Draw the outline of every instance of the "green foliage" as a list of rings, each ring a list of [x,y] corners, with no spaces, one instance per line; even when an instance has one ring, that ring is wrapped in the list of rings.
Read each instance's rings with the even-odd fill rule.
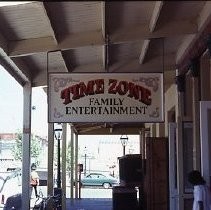
[[[71,169],[71,147],[69,143],[67,147],[66,161],[66,167],[67,171],[70,171]]]
[[[39,162],[38,159],[41,152],[41,143],[40,139],[33,135],[31,135],[31,158],[34,158],[37,164]],[[21,132],[19,130],[16,134],[16,138],[15,141],[16,143],[12,150],[12,153],[15,160],[21,160],[22,162],[22,136],[23,136]]]
[[[19,131],[20,132],[16,133],[16,137],[15,140],[16,144],[15,145],[12,149],[12,153],[15,160],[22,160],[22,133]]]

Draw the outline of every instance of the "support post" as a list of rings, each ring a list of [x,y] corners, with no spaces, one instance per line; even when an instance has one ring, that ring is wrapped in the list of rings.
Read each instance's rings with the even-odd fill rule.
[[[66,210],[66,151],[67,135],[67,124],[65,123],[63,123],[62,127],[63,132],[62,145],[62,209]]]
[[[125,145],[123,145],[123,156],[125,156]]]
[[[57,143],[58,147],[57,150],[58,158],[57,162],[58,160],[57,169],[57,188],[59,188],[60,190],[61,186],[61,169],[60,165],[61,161],[60,155],[60,151],[61,147],[60,149],[60,143],[61,139],[57,139]]]
[[[199,59],[193,59],[191,62],[191,67],[190,67],[192,78],[192,92],[193,104],[192,102],[193,114],[193,166],[195,170],[199,170],[201,169],[200,156],[200,135],[199,124],[200,120],[199,111],[199,105],[200,97],[199,95],[200,91],[199,81],[200,67],[200,63]]]
[[[22,148],[22,193],[23,191],[22,195],[22,209],[30,209],[30,162],[30,151],[31,131],[31,100],[32,88],[30,83],[27,83],[23,88],[23,129]]]
[[[75,198],[78,198],[78,185],[79,187],[78,182],[78,171],[79,173],[78,168],[78,134],[76,134],[75,137]]]
[[[54,152],[54,124],[52,123],[48,123],[48,168],[47,173],[48,177],[47,184],[47,193],[48,195],[52,195],[53,193],[54,181],[53,164],[54,154],[53,156]]]
[[[184,190],[183,167],[183,134],[182,136],[183,131],[182,126],[184,115],[184,101],[185,81],[185,75],[180,75],[178,76],[177,77],[177,81],[178,99],[176,108],[177,116],[176,120],[177,126],[176,133],[176,137],[177,157],[177,182],[178,186],[177,187],[179,196],[178,199],[178,209],[183,210],[184,210],[184,200],[183,198]]]
[[[74,133],[72,125],[71,127],[71,143],[70,141],[71,149],[71,175],[70,180],[71,178],[70,194],[70,198],[73,198],[74,196],[74,188],[73,190],[74,186]]]

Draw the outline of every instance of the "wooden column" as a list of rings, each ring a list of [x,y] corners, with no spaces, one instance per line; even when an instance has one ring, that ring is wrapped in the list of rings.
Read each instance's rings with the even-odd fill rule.
[[[62,128],[63,132],[62,139],[62,210],[66,210],[66,152],[67,136],[67,124],[65,123],[63,123]]]
[[[193,76],[192,81],[193,89],[192,87],[193,101],[192,105],[193,111],[193,165],[194,169],[199,170],[200,170],[201,166],[200,161],[200,132],[199,128],[200,120],[199,100],[199,81],[198,77],[194,77]]]
[[[78,183],[77,185],[78,181],[78,134],[76,134],[75,137],[75,198],[78,198]]]
[[[31,164],[30,157],[30,151],[31,131],[31,100],[32,88],[30,83],[27,83],[23,88],[23,129],[22,148],[22,196],[22,209],[30,209],[30,187],[29,189],[30,183],[30,162]]]
[[[178,209],[183,210],[184,210],[184,201],[183,196],[184,190],[183,167],[183,137],[182,133],[183,131],[182,126],[184,115],[184,101],[185,81],[185,75],[181,75],[177,76],[177,90],[178,90],[176,110],[176,121],[177,125],[176,134],[176,138],[177,158],[177,187],[179,196],[178,199]]]
[[[71,170],[70,185],[70,198],[73,198],[74,196],[74,133],[72,125],[71,128],[71,143],[70,141],[71,149]]]
[[[54,178],[53,167],[54,151],[54,124],[52,123],[48,123],[48,168],[47,173],[48,177],[47,184],[47,193],[48,195],[52,195],[53,194]]]
[[[207,101],[211,100],[211,70],[210,66],[211,66],[210,60],[210,56],[208,52],[200,58],[200,87],[201,101]]]
[[[200,170],[200,135],[199,124],[200,120],[199,109],[199,99],[200,101],[199,95],[200,91],[199,80],[200,64],[199,59],[193,59],[191,62],[190,70],[192,77],[192,108],[193,126],[193,168],[197,170]]]

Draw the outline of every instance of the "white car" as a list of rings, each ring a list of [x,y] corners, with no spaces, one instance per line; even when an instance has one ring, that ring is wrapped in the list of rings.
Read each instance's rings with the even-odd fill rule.
[[[6,202],[8,207],[9,204],[7,203],[10,203],[12,205],[10,202],[10,198],[7,202],[7,199],[10,197],[17,197],[19,200],[19,193],[20,195],[22,190],[21,183],[22,179],[21,178],[21,168],[20,170],[19,168],[12,171],[2,173],[4,172],[1,172],[0,175],[0,207],[4,207],[4,209],[10,209],[5,207]],[[18,205],[17,203],[16,205]]]

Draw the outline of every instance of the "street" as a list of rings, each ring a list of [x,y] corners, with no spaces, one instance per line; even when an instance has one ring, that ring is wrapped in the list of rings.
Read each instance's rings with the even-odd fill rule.
[[[96,187],[84,187],[82,188],[81,189],[81,198],[112,198],[112,188],[107,189]],[[70,198],[70,189],[68,186],[66,189],[66,197],[69,198]]]
[[[98,187],[82,187],[81,190],[81,198],[112,198],[112,188],[106,189]],[[46,186],[42,186],[38,187],[38,192],[40,188],[41,192],[42,191],[44,197],[47,196],[47,187]],[[66,198],[70,198],[70,187],[66,187]],[[75,187],[74,189],[74,194],[75,192]],[[33,197],[34,197],[33,193],[32,196]]]

